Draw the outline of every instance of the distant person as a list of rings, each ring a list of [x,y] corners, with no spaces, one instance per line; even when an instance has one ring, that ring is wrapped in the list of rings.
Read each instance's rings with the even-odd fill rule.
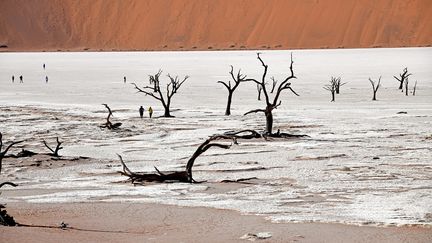
[[[124,83],[126,83],[126,79],[127,80],[125,75],[124,78]]]
[[[149,116],[151,118],[152,118],[153,110],[151,106],[148,108]]]
[[[20,83],[23,83],[23,76],[21,74],[19,78],[20,79]]]
[[[139,109],[140,118],[142,119],[144,114],[144,109],[142,105]]]
[[[14,75],[12,75],[12,83],[14,83],[14,79],[15,79]]]
[[[48,76],[45,77],[46,83],[48,83]]]
[[[44,62],[43,67],[44,71],[46,67],[45,63]]]

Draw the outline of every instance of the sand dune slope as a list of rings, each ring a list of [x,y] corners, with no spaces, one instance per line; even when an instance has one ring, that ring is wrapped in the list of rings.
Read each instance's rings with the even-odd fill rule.
[[[18,0],[1,0],[0,5],[0,44],[9,46],[0,50],[81,50],[89,48],[91,50],[134,50],[217,49],[267,48],[276,49],[302,48],[377,47],[423,46],[432,44],[432,1],[428,0],[240,0],[150,0],[146,1],[132,0],[40,0],[36,1]]]

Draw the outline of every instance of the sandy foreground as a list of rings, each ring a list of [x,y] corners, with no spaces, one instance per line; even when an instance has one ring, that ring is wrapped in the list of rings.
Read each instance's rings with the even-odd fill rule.
[[[247,242],[247,239],[241,239],[246,233],[255,234],[268,231],[272,238],[257,240],[261,242],[432,242],[432,229],[416,227],[394,227],[386,228],[362,226],[352,226],[337,224],[303,223],[299,224],[274,224],[258,216],[242,215],[234,211],[205,208],[194,208],[151,204],[115,203],[40,204],[15,203],[8,205],[8,210],[20,223],[34,225],[59,226],[62,221],[74,229],[65,230],[53,228],[29,227],[0,227],[0,234],[3,242],[145,242]]]

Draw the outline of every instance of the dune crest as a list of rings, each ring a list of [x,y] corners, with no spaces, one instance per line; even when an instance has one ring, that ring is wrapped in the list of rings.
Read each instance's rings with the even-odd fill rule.
[[[309,48],[352,48],[375,47],[428,46],[432,44],[432,5],[430,0],[268,0],[152,0],[148,1],[130,0],[40,0],[36,1],[16,0],[2,0],[0,4],[0,46],[0,50],[7,51],[74,50],[197,50],[220,49],[286,49]]]

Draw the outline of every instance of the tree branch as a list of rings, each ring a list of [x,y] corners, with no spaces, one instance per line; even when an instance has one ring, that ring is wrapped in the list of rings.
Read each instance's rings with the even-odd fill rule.
[[[245,113],[244,115],[247,115],[253,113],[264,112],[265,114],[266,110],[262,109],[254,109],[256,110],[252,110]]]

